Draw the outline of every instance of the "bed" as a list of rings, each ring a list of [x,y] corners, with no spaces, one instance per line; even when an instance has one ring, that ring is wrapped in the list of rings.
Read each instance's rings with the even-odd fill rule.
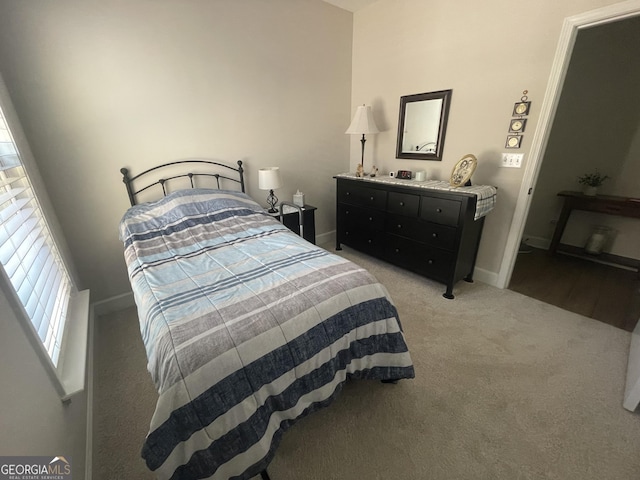
[[[123,178],[132,205],[120,222],[120,237],[139,316],[141,334],[147,355],[149,371],[160,396],[141,455],[159,479],[248,479],[258,475],[268,479],[266,471],[284,432],[299,419],[333,402],[346,379],[368,379],[394,382],[414,377],[414,370],[395,307],[384,287],[364,269],[306,241],[289,230],[245,193],[242,162],[235,168],[198,160],[197,167],[227,168],[239,176],[207,174],[216,184],[215,188],[203,188],[193,179],[201,173],[172,175],[150,185],[162,186],[162,199],[138,203],[138,196],[149,187],[135,190],[132,186],[143,174],[156,173],[157,166],[133,178],[122,168]],[[167,190],[167,179],[188,178],[189,189]],[[237,189],[220,188],[222,182],[235,181]]]

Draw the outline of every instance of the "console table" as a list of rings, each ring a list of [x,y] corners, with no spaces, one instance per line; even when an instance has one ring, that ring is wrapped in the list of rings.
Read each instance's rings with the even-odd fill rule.
[[[555,254],[557,250],[572,210],[581,210],[620,216],[635,218],[640,218],[640,199],[629,198],[625,197],[600,195],[592,196],[587,196],[580,192],[566,191],[562,191],[556,194],[564,199],[563,207],[555,229],[549,249],[549,254]]]

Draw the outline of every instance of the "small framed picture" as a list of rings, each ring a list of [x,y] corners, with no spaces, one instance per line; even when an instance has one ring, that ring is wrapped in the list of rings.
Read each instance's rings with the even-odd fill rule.
[[[521,144],[522,136],[518,135],[508,135],[506,141],[505,148],[517,149],[520,148]]]
[[[469,183],[471,186],[470,179],[477,166],[477,158],[471,154],[467,154],[455,165],[450,177],[450,185],[454,187],[459,187]]]
[[[529,114],[530,107],[531,103],[530,101],[523,101],[515,103],[513,112],[513,116],[525,116]]]
[[[520,119],[512,119],[510,122],[509,128],[509,132],[514,133],[521,133],[525,131],[525,128],[527,120],[523,118],[522,119],[518,118]]]

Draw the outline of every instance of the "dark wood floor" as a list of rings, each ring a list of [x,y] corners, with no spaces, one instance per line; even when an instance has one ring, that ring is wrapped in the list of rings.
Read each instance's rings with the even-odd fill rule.
[[[560,254],[553,256],[549,255],[546,250],[532,249],[531,253],[519,253],[509,289],[559,307],[612,325],[627,331],[632,331],[640,317],[640,278],[637,272],[601,264],[570,256]]]

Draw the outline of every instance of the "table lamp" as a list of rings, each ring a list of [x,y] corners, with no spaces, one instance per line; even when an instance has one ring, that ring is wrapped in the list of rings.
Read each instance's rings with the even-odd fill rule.
[[[361,142],[362,146],[361,165],[364,170],[364,148],[366,140],[365,134],[374,134],[379,133],[379,130],[375,123],[373,116],[371,107],[363,105],[357,107],[357,110],[349,127],[345,133],[348,134],[362,134]]]
[[[258,179],[259,185],[259,189],[264,190],[269,190],[269,194],[266,200],[269,207],[268,213],[277,213],[275,206],[278,200],[273,191],[281,187],[281,180],[279,167],[269,167],[267,168],[259,169],[259,175]]]

